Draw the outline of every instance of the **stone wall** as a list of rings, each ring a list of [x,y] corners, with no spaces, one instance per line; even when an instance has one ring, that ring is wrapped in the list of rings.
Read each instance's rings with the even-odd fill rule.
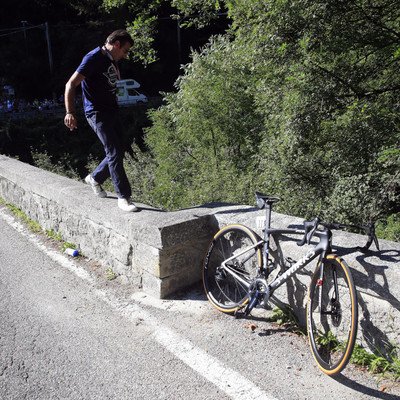
[[[64,240],[74,243],[82,253],[109,268],[123,277],[133,288],[143,290],[156,297],[163,298],[173,295],[177,290],[186,288],[200,280],[204,254],[212,237],[219,228],[230,223],[242,223],[262,234],[256,223],[257,218],[262,217],[265,212],[249,206],[214,204],[195,207],[174,212],[164,212],[139,203],[140,212],[128,214],[118,210],[116,195],[111,193],[104,199],[96,198],[87,185],[39,169],[10,158],[0,155],[0,197],[22,209],[30,218],[36,221],[45,229],[60,232]],[[386,342],[399,343],[400,321],[400,274],[399,270],[400,244],[380,240],[380,253],[373,247],[367,255],[359,252],[356,246],[363,246],[367,240],[364,236],[340,231],[335,231],[332,249],[351,266],[358,293],[360,322],[359,339],[366,347],[383,349]],[[302,323],[305,324],[305,302],[314,264],[302,271],[276,291],[270,302],[277,304],[290,304]],[[307,251],[306,246],[300,248],[296,244],[297,238],[285,236],[274,251],[277,264],[281,265],[285,263],[282,253],[295,260],[300,258]],[[302,219],[273,213],[271,227],[302,227]]]

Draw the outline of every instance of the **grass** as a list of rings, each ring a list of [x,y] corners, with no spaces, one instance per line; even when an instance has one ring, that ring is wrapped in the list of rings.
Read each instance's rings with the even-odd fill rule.
[[[64,252],[66,248],[71,248],[77,250],[74,244],[62,240],[62,236],[60,232],[55,232],[51,230],[43,230],[40,224],[30,218],[19,208],[12,204],[8,203],[2,198],[0,198],[0,202],[5,205],[6,205],[8,209],[12,211],[15,216],[28,226],[32,232],[41,233],[45,234],[48,239],[61,243],[61,251]],[[80,253],[79,257],[83,257]]]
[[[112,268],[108,268],[106,271],[106,276],[108,280],[112,280],[116,278],[116,275]]]
[[[60,232],[55,232],[52,230],[43,230],[39,223],[31,219],[19,208],[12,204],[8,203],[2,198],[0,196],[0,203],[4,204],[8,209],[12,211],[15,216],[21,220],[21,221],[29,226],[31,231],[38,233],[45,234],[48,239],[59,243],[61,247],[61,252],[65,252],[66,249],[69,248],[76,250],[78,250],[75,245],[69,242],[63,240],[62,236]],[[117,276],[114,271],[109,267],[105,272],[106,278],[109,280],[114,280]],[[79,251],[78,259],[86,257]]]

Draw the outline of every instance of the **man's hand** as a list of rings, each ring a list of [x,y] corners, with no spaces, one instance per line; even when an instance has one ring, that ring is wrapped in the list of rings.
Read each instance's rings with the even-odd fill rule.
[[[75,114],[69,113],[67,113],[64,118],[64,124],[72,131],[75,129],[77,129],[77,120],[74,115]]]
[[[85,76],[76,71],[74,73],[66,84],[64,97],[65,99],[66,115],[64,118],[64,124],[72,131],[77,128],[77,120],[73,112],[75,108],[74,109],[75,99],[75,94],[76,88],[85,78]]]

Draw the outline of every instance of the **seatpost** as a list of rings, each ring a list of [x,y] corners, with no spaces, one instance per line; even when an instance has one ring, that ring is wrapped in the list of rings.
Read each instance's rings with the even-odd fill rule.
[[[270,235],[269,232],[271,221],[271,209],[272,203],[271,203],[267,201],[265,203],[266,216],[265,225],[264,238],[265,242],[264,247],[264,251],[263,253],[265,258],[264,261],[264,265],[267,265],[268,252]]]
[[[267,201],[266,201],[265,205],[266,213],[266,217],[265,228],[268,229],[270,228],[271,218],[271,203]]]

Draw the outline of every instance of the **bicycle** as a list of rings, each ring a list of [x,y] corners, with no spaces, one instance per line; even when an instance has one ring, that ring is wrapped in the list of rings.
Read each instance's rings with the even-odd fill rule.
[[[322,222],[317,218],[312,221],[304,221],[304,229],[287,228],[281,229],[270,229],[272,204],[282,199],[256,192],[257,206],[266,210],[265,224],[263,228],[265,238],[261,239],[252,229],[240,224],[228,225],[215,234],[206,252],[202,270],[203,285],[208,299],[214,307],[225,313],[236,314],[245,307],[244,314],[248,315],[255,306],[266,307],[270,296],[284,283],[299,271],[319,256],[318,262],[311,280],[307,302],[307,331],[312,354],[319,368],[325,373],[331,376],[339,374],[346,366],[352,354],[357,335],[358,315],[357,293],[349,267],[342,259],[331,253],[332,229],[342,229],[350,225]],[[310,244],[313,236],[319,238],[319,242],[301,258],[287,269],[281,270],[274,278],[272,272],[276,267],[270,256],[270,243],[271,235],[278,241],[277,234],[285,234],[304,235],[297,245]],[[379,249],[373,226],[350,226],[365,230],[369,236],[367,244],[362,250],[366,252],[373,241]]]

